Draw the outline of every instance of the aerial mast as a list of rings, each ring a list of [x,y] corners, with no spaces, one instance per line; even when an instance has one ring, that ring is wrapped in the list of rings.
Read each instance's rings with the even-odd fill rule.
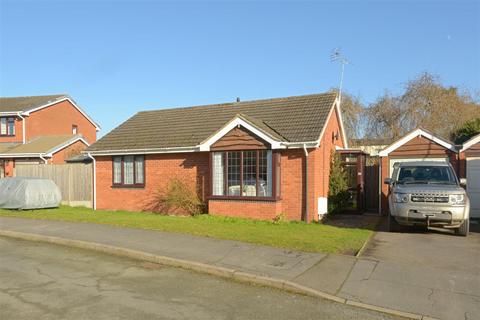
[[[342,91],[345,65],[350,63],[342,54],[339,48],[335,48],[330,57],[331,58],[331,62],[337,62],[337,61],[341,63],[341,71],[339,89],[339,104],[341,104]]]

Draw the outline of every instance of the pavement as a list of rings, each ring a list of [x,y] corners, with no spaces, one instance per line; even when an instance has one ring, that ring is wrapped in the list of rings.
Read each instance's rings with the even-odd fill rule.
[[[0,232],[18,232],[73,240],[77,240],[118,247],[210,266],[224,272],[234,269],[237,281],[242,272],[246,278],[252,280],[251,275],[261,276],[266,285],[284,283],[293,284],[286,287],[305,288],[305,292],[310,291],[327,295],[344,303],[371,308],[375,306],[403,312],[413,318],[420,319],[430,317],[441,319],[480,319],[480,274],[479,269],[480,235],[475,227],[468,238],[456,237],[442,233],[395,233],[377,232],[361,258],[341,255],[301,252],[239,242],[179,234],[109,226],[105,225],[0,217]]]
[[[399,319],[384,314],[279,290],[230,281],[221,278],[162,265],[103,254],[93,251],[54,245],[46,243],[0,238],[0,249],[2,253],[0,269],[0,318],[5,320],[56,319],[173,319],[276,319],[281,320],[300,319],[338,319],[342,320],[367,319]]]

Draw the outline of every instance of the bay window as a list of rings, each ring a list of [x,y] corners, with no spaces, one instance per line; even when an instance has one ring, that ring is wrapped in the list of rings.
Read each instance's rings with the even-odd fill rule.
[[[272,150],[246,150],[244,151],[231,151],[213,152],[211,160],[212,162],[212,196],[217,197],[248,198],[272,198],[276,196],[273,191],[274,180],[273,169],[274,171]]]
[[[14,136],[15,134],[15,118],[11,117],[1,117],[0,120],[0,135],[5,136]]]
[[[113,156],[113,171],[112,175],[113,179],[113,186],[122,186],[143,187],[145,183],[145,163],[144,156],[139,156],[130,155],[126,156]]]

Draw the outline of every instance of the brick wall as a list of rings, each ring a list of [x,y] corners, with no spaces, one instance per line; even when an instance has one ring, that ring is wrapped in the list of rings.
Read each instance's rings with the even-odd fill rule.
[[[79,155],[81,151],[85,150],[87,146],[81,141],[80,140],[76,142],[55,153],[52,158],[48,161],[48,163],[55,164],[60,164],[65,163],[65,160],[75,155]]]
[[[339,118],[335,108],[326,126],[319,148],[310,153],[309,160],[309,171],[313,180],[309,194],[311,200],[309,202],[309,212],[310,218],[318,219],[318,210],[319,212],[318,201],[318,197],[328,197],[329,185],[331,153],[334,152],[336,146],[344,148],[343,137],[340,127]]]
[[[145,171],[146,179],[144,188],[112,188],[112,157],[96,157],[96,164],[97,186],[97,209],[144,211],[153,210],[155,203],[155,197],[159,190],[166,188],[170,179],[176,177],[185,182],[194,189],[198,188],[200,197],[205,197],[209,189],[208,178],[208,163],[209,155],[205,152],[199,153],[164,154],[148,155],[145,156]]]
[[[12,177],[14,173],[14,160],[10,159],[6,159],[3,161],[4,169],[4,176],[7,177]]]
[[[78,129],[78,133],[83,135],[86,141],[91,144],[96,141],[96,127],[89,121],[68,101],[63,101],[61,102],[35,112],[31,113],[29,117],[26,117],[26,139],[29,141],[38,136],[47,135],[63,135],[72,134],[72,125],[77,125]]]
[[[458,166],[458,170],[459,178],[467,178],[466,175],[466,153],[464,152],[460,152],[457,166]]]
[[[208,206],[209,208],[209,213],[213,215],[217,215],[248,218],[266,220],[271,220],[279,214],[283,212],[282,207],[282,201],[243,201],[221,200],[209,200]],[[291,219],[293,217],[287,217]]]

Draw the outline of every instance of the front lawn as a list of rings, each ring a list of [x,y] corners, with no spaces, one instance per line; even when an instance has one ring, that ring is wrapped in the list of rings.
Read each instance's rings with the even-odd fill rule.
[[[272,222],[204,215],[193,217],[166,216],[143,212],[107,211],[100,210],[96,211],[87,208],[62,206],[56,209],[51,209],[20,211],[0,209],[0,216],[56,220],[74,222],[83,222],[105,224],[117,226],[147,229],[189,234],[214,238],[234,240],[310,252],[323,252],[332,253],[355,254],[373,231],[366,229],[342,227],[314,223],[308,224],[300,222],[284,222],[276,224]]]

